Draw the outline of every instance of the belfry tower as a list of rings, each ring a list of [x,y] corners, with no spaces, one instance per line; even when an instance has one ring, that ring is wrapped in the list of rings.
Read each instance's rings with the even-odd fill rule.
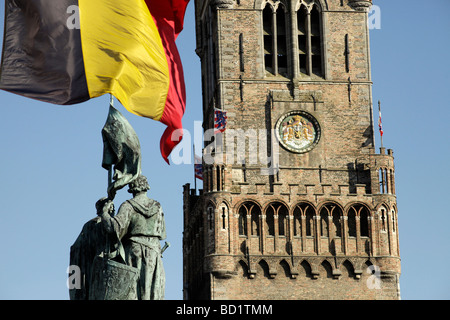
[[[375,150],[375,135],[373,110],[368,17],[372,0],[195,0],[197,52],[201,60],[203,97],[203,126],[206,133],[214,129],[216,109],[227,113],[226,131],[207,137],[203,149],[203,188],[198,195],[187,183],[184,187],[184,227],[183,242],[184,276],[184,299],[399,299],[400,258],[394,173],[394,158],[392,149]]]

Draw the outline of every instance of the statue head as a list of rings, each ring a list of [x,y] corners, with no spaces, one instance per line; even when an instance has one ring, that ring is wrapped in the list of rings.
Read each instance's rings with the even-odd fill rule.
[[[97,201],[95,205],[97,212],[98,215],[101,215],[103,211],[103,209],[107,202],[111,200],[107,197],[103,197]],[[114,208],[113,206],[111,212],[108,213],[112,216],[113,216],[114,212]]]
[[[129,183],[129,187],[128,192],[132,194],[136,194],[141,192],[145,192],[149,190],[150,188],[146,177],[142,175],[139,175],[136,179]]]

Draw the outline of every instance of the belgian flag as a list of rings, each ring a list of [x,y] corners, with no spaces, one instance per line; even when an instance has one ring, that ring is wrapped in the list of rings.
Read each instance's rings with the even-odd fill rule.
[[[185,11],[189,0],[5,0],[5,29],[0,77],[0,89],[38,100],[60,105],[76,104],[109,93],[115,96],[127,110],[140,116],[147,117],[166,124],[167,128],[161,139],[161,154],[168,163],[168,156],[178,141],[172,141],[171,137],[173,130],[182,129],[181,120],[185,110],[186,96],[182,64],[175,42],[183,27]]]

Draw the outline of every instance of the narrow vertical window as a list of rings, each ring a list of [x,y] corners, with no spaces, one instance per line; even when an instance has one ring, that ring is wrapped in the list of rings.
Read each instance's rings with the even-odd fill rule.
[[[368,237],[369,235],[369,223],[368,218],[369,220],[369,215],[368,211],[364,206],[360,212],[360,235],[363,237]]]
[[[337,237],[341,237],[341,216],[340,211],[336,210],[333,213],[332,220],[333,218],[333,223],[335,231],[335,236]]]
[[[396,231],[396,226],[395,215],[395,211],[392,211],[392,216],[393,230],[394,234]]]
[[[303,4],[297,14],[298,35],[299,57],[300,72],[307,75],[307,51],[308,53],[307,46],[308,41],[307,38],[307,10]]]
[[[312,69],[310,72],[320,77],[323,75],[322,70],[322,51],[321,20],[320,13],[316,5],[314,5],[311,11],[311,27],[310,31],[311,41],[311,48],[310,52],[311,56],[311,65]]]
[[[381,209],[381,229],[382,231],[386,231],[386,222],[385,209]]]
[[[388,175],[388,170],[386,169],[384,169],[384,173],[385,189],[385,193],[390,193],[390,189]]]
[[[277,49],[277,69],[278,67],[277,73],[284,76],[287,76],[288,70],[288,63],[287,44],[286,21],[286,15],[285,10],[283,5],[280,5],[277,10],[276,17],[277,29],[276,27],[277,35],[277,41],[276,45]]]
[[[217,191],[221,191],[223,190],[223,186],[224,180],[223,182],[224,174],[224,168],[220,166],[216,166],[215,168],[216,174],[216,181]]]
[[[270,207],[266,215],[266,217],[267,231],[268,235],[273,236],[275,235],[274,226],[274,211],[272,207]]]
[[[325,207],[322,211],[320,215],[321,227],[321,236],[326,237],[328,237],[328,217],[327,210]]]
[[[254,206],[250,209],[251,215],[251,234],[255,236],[259,236],[260,234],[259,219],[260,213],[259,208],[258,208]]]
[[[213,217],[214,219],[213,214],[213,209],[214,208],[208,207],[208,214],[209,226],[209,230],[212,230],[213,228],[213,224],[214,222]]]
[[[245,68],[244,53],[244,43],[243,34],[242,32],[239,36],[239,48],[240,66],[240,72],[245,72]]]
[[[239,214],[238,222],[239,226],[239,235],[246,236],[247,234],[247,210],[245,206],[244,205],[240,207]]]
[[[293,229],[294,236],[301,236],[302,234],[301,218],[303,209],[302,209],[301,205],[297,206],[293,213],[294,221],[294,231]]]
[[[348,215],[348,235],[351,237],[356,237],[356,214],[355,209],[356,208],[352,207],[349,212]]]
[[[379,181],[380,187],[379,192],[382,194],[386,193],[385,192],[385,186],[386,182],[384,173],[384,169],[382,168],[380,168],[379,171]]]
[[[287,219],[287,212],[284,207],[281,207],[279,211],[278,217],[279,233],[280,236],[286,236],[287,228],[286,229]]]
[[[391,192],[393,194],[395,194],[395,190],[394,177],[394,173],[392,169],[390,171],[390,176],[389,174],[390,178]]]
[[[209,166],[208,173],[208,177],[209,191],[212,191],[213,189],[213,167],[211,166]]]
[[[222,207],[222,229],[226,229],[226,218],[225,207]]]
[[[313,215],[312,211],[308,210],[308,211],[306,214],[306,236],[313,236],[314,234],[314,223],[313,219],[314,215]]]
[[[263,11],[263,26],[264,48],[264,58],[266,71],[271,72],[269,73],[274,73],[274,66],[273,59],[274,61],[273,34],[273,13],[271,5],[267,4]]]

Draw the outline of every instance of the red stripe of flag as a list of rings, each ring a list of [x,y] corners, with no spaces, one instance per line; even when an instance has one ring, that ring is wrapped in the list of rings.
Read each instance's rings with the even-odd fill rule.
[[[168,157],[173,149],[181,140],[181,134],[179,141],[172,141],[172,133],[177,129],[182,130],[182,118],[184,114],[186,105],[186,93],[183,69],[181,59],[175,42],[184,25],[184,17],[189,0],[145,0],[152,16],[159,31],[165,51],[169,68],[170,80],[170,84],[166,103],[162,117],[160,121],[168,126],[161,139],[160,144],[161,153],[166,162],[169,163]]]

